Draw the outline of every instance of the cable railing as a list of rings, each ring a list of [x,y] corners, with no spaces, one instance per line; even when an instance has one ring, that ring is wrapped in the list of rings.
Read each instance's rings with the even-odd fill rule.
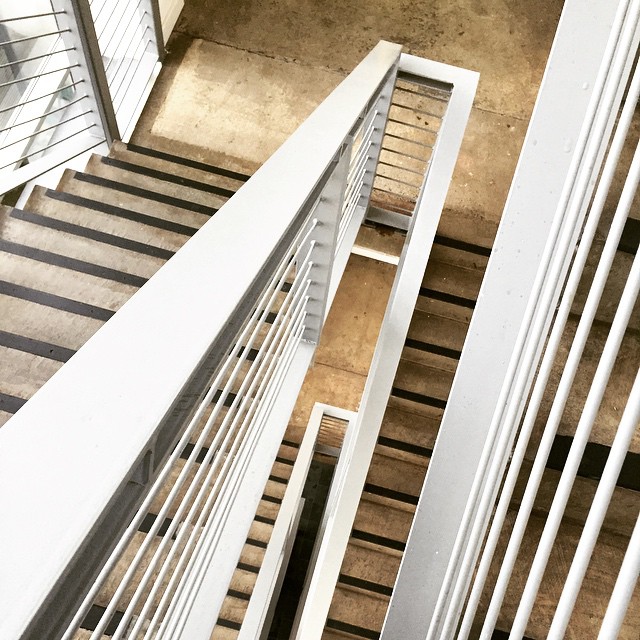
[[[4,426],[0,435],[0,507],[13,525],[1,528],[0,553],[9,581],[0,581],[1,636],[32,638],[139,637],[208,638],[213,628],[314,350],[367,203],[361,200],[339,242],[346,192],[363,191],[362,172],[349,173],[354,133],[362,123],[386,117],[383,105],[389,98],[401,47],[381,42],[259,171],[216,214],[81,350]],[[48,479],[37,486],[19,479],[19,450],[34,448],[39,477]],[[38,521],[29,524],[29,550],[27,558],[16,550],[25,544],[24,518],[8,515],[27,505]],[[47,454],[46,434],[55,435],[55,449],[75,453],[62,465]],[[368,163],[376,150],[358,148],[358,162]],[[290,181],[275,180],[286,171]]]
[[[0,193],[16,187],[90,149],[128,136],[149,92],[163,49],[157,4],[154,0],[140,0],[136,3],[108,0],[91,5],[97,15],[95,25],[88,0],[32,0],[26,6],[14,5],[0,7]]]
[[[534,637],[634,637],[638,619],[632,602],[637,568],[637,501],[623,499],[636,451],[639,411],[638,301],[640,262],[624,241],[638,184],[637,138],[631,124],[640,91],[640,73],[629,80],[637,56],[640,3],[632,1],[616,4],[598,3],[599,19],[585,25],[579,2],[566,5],[447,405],[381,638],[492,638],[498,630],[511,638]],[[605,464],[597,471],[587,465],[594,446],[608,451]],[[615,545],[608,543],[611,512],[618,514]],[[426,596],[418,607],[409,597],[418,590]],[[569,61],[581,59],[579,78]]]

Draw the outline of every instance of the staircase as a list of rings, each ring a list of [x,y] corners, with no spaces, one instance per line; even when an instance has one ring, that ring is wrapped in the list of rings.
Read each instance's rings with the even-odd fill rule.
[[[84,172],[66,170],[56,191],[36,186],[23,210],[3,207],[1,212],[0,265],[0,425],[14,413],[188,240],[247,179],[246,175],[129,144],[116,142],[108,157],[92,156]]]

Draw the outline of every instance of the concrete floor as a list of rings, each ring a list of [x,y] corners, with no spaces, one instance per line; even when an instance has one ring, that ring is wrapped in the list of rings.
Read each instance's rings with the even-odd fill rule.
[[[489,245],[495,233],[563,4],[560,0],[545,0],[536,4],[534,13],[528,0],[475,0],[420,2],[389,0],[373,3],[356,0],[316,2],[207,0],[188,0],[168,46],[169,54],[149,104],[134,136],[134,141],[174,149],[194,157],[226,163],[250,171],[261,165],[347,72],[381,39],[401,43],[407,52],[480,71],[480,86],[447,203],[441,229],[465,226],[474,241]]]

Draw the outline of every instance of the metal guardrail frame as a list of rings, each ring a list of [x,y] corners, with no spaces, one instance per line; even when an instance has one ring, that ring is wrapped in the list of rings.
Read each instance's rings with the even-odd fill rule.
[[[503,388],[516,373],[511,364],[528,311],[530,297],[537,285],[538,271],[549,236],[558,232],[556,214],[566,191],[565,179],[584,149],[580,144],[583,120],[588,117],[592,95],[618,9],[624,13],[627,4],[600,2],[591,4],[588,17],[579,1],[566,2],[493,250],[447,404],[383,630],[382,639],[453,638],[456,617],[463,603],[453,600],[453,586],[459,573],[466,542],[465,510],[474,507],[469,498],[495,412],[501,407]],[[616,115],[612,112],[603,137],[606,141]],[[511,398],[521,409],[527,392]],[[543,344],[531,350],[537,360]],[[541,335],[545,335],[551,320],[549,316]],[[540,176],[545,178],[545,189],[540,189]],[[584,216],[589,190],[580,213]],[[560,278],[568,270],[569,255]],[[604,143],[597,157],[604,155]],[[533,373],[526,380],[531,384]]]
[[[385,314],[361,402],[357,420],[342,451],[339,464],[345,466],[344,474],[331,490],[328,502],[332,504],[317,557],[316,569],[309,583],[308,594],[295,636],[298,640],[319,640],[322,634],[360,498],[407,333],[465,129],[471,110],[479,76],[474,72],[404,54],[400,58],[399,70],[453,86],[430,167],[425,179],[417,206],[412,218]]]
[[[90,585],[105,555],[110,550],[157,471],[158,464],[177,440],[176,429],[192,411],[194,400],[203,395],[201,379],[209,378],[218,354],[235,336],[243,311],[254,302],[250,295],[272,262],[282,238],[290,234],[296,218],[339,154],[357,121],[399,60],[400,46],[381,42],[217,214],[70,359],[0,431],[0,512],[4,513],[0,536],[0,563],[9,579],[0,581],[0,637],[46,638],[71,619],[65,612]],[[287,388],[270,415],[283,431],[314,350],[314,344],[302,342],[284,384]],[[221,278],[203,292],[202,283],[211,282],[212,274],[228,274],[232,268],[235,279]],[[276,428],[270,436],[274,457],[279,441]],[[248,485],[246,495],[256,494],[257,488]],[[287,174],[290,180],[272,179]],[[63,451],[64,463],[55,454]],[[215,618],[200,625],[214,625]],[[245,538],[232,531],[241,543]],[[29,467],[23,463],[29,453]]]

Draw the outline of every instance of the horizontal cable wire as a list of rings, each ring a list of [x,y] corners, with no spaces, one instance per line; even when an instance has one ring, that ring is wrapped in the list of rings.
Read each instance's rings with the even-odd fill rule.
[[[388,121],[396,124],[412,128],[420,131],[425,132],[431,135],[437,135],[438,131],[425,127],[410,123],[390,117]],[[400,138],[403,139],[407,138]]]
[[[151,38],[147,37],[147,32],[151,31],[150,27],[146,26],[140,38],[133,55],[129,60],[125,71],[122,75],[118,85],[114,90],[114,102],[116,109],[120,108],[126,97],[131,84],[136,76],[140,65],[144,57],[145,50],[152,42]],[[135,61],[135,67],[131,73],[130,71]]]
[[[76,50],[73,47],[71,48],[66,48],[47,53],[21,59],[11,62],[0,64],[0,69],[8,68],[38,60],[45,58],[49,58],[59,54],[66,53]]]
[[[0,47],[10,45],[26,42],[33,40],[47,37],[60,35],[64,33],[69,33],[72,31],[69,29],[62,29],[64,30],[59,30],[31,36],[28,36],[4,42],[0,42]]]
[[[70,117],[58,123],[49,126],[39,130],[29,135],[0,147],[0,151],[4,150],[11,146],[15,145],[57,128],[72,121],[85,116],[91,113],[91,109],[84,112]]]
[[[194,553],[189,559],[189,565],[183,575],[182,586],[172,604],[176,604],[175,610],[178,615],[173,618],[174,622],[167,626],[167,632],[170,638],[176,630],[180,631],[186,622],[186,618],[195,598],[197,590],[203,579],[207,567],[211,562],[222,527],[228,515],[232,500],[233,492],[229,490],[229,497],[223,507],[224,511],[217,527],[213,528],[215,523],[214,514],[212,510]],[[303,322],[306,314],[304,311],[296,321],[294,329],[282,355],[287,369],[295,352],[295,348],[301,339],[304,328]],[[262,412],[261,420],[255,420],[261,428],[254,432],[254,437],[246,443],[251,454],[266,423],[266,418],[271,407],[268,405]],[[235,455],[237,450],[225,460],[231,473],[241,462],[243,457]],[[268,384],[273,388],[279,386],[281,375],[275,378],[268,376]],[[304,298],[300,301],[303,309],[309,298]],[[214,537],[210,540],[208,535],[212,528]],[[271,405],[275,395],[271,392]],[[225,478],[229,477],[234,478],[233,474],[229,473]],[[236,477],[236,485],[242,477]],[[164,620],[172,620],[168,615]],[[159,636],[163,633],[161,626]],[[209,498],[215,493],[215,488]]]
[[[444,116],[433,112],[418,108],[413,106],[400,103],[396,102],[392,102],[390,107],[396,107],[412,111],[420,114],[439,119],[441,120]]]
[[[403,166],[390,163],[385,161],[379,160],[378,163],[380,165],[391,167],[395,169],[403,171],[417,175],[423,179],[424,175],[423,173]]]
[[[131,19],[122,33],[121,37],[114,50],[114,54],[105,67],[105,71],[108,77],[109,77],[113,66],[119,58],[124,59],[131,46],[133,39],[133,35],[129,36],[131,31],[135,34],[144,21],[144,12],[139,18],[138,22],[136,23]],[[123,55],[118,57],[115,55],[122,43],[125,43],[125,50]],[[139,0],[133,12],[132,18],[134,17],[140,8],[142,0]],[[117,72],[117,70],[113,75],[114,78]]]
[[[85,132],[96,126],[96,124],[94,123],[83,128],[57,141],[52,143],[48,143],[45,149],[48,149],[64,142],[75,136]],[[0,166],[0,170],[1,170],[14,165],[42,152],[42,150],[38,150],[24,155],[1,167]]]
[[[65,11],[54,11],[50,12],[29,15],[10,18],[6,18],[0,19],[0,24],[18,21],[47,17],[53,16],[60,15],[65,13]]]
[[[601,357],[579,421],[576,429],[568,456],[540,539],[511,630],[512,639],[519,638],[523,635],[555,540],[583,454],[622,342],[623,337],[640,290],[640,251],[635,259]],[[557,424],[552,427],[553,434],[557,431]]]
[[[407,138],[396,134],[391,133],[387,131],[385,134],[386,137],[399,140],[426,148],[433,149],[433,145],[428,144]]]
[[[418,157],[408,153],[394,149],[388,147],[382,146],[382,151],[386,151],[398,155],[415,160],[424,164],[427,162],[425,158]]]
[[[0,89],[9,86],[37,79],[43,76],[49,75],[57,73],[69,71],[80,66],[79,64],[74,64],[69,66],[41,72],[35,75],[13,80],[5,83],[0,83]]]
[[[433,93],[426,93],[418,91],[412,88],[402,86],[401,81],[396,84],[396,90],[418,96],[427,99],[432,99],[438,101],[445,102],[449,102],[450,94],[444,95],[444,91],[443,94],[435,93],[437,90],[430,87],[424,87],[429,91],[435,92]]]
[[[36,121],[42,120],[53,114],[57,113],[77,104],[83,100],[89,97],[85,95],[61,106],[46,112],[43,114],[18,123],[13,124],[0,130],[0,133],[4,133],[11,130]]]
[[[135,15],[136,10],[140,5],[141,0],[139,0],[135,8],[130,3],[126,3],[123,11],[118,20],[113,19],[112,22],[113,30],[110,36],[107,38],[105,43],[100,45],[104,57],[115,59],[118,48],[123,41],[124,33],[119,34],[119,29],[122,24],[126,22],[125,32],[127,31],[129,26]],[[119,35],[119,40],[114,40],[117,34]]]
[[[381,173],[376,173],[376,177],[392,181],[418,190],[420,189],[420,185],[413,184]]]
[[[50,97],[57,94],[69,89],[74,88],[85,81],[82,79],[59,88],[53,91],[31,99],[21,102],[15,104],[5,108],[0,109],[0,114],[13,110],[32,103],[45,98]]]

